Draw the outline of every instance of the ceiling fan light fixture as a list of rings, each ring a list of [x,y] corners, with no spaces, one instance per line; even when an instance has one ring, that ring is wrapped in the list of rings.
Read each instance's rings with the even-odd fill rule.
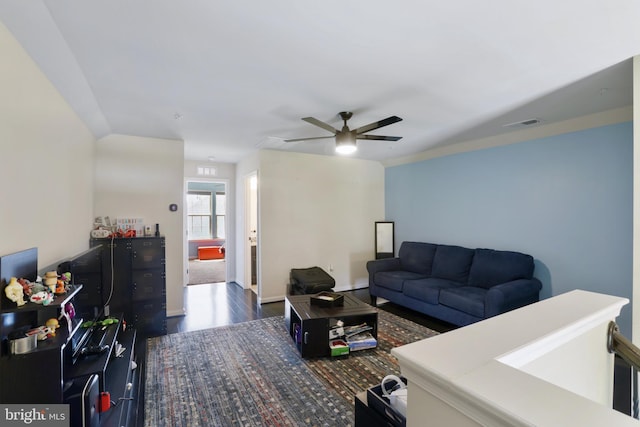
[[[340,132],[336,134],[336,152],[339,154],[346,155],[354,153],[357,149],[356,140],[356,136],[353,132],[349,131],[347,132]]]
[[[346,155],[354,153],[357,149],[356,140],[391,141],[398,141],[403,137],[365,134],[368,132],[402,121],[402,117],[392,116],[386,118],[352,130],[349,129],[347,122],[352,116],[352,112],[340,112],[339,114],[344,123],[341,130],[336,129],[332,125],[311,117],[304,117],[302,120],[326,130],[332,133],[332,136],[307,137],[303,138],[285,139],[284,142],[289,142],[304,141],[334,138],[336,146],[335,150],[337,154]]]

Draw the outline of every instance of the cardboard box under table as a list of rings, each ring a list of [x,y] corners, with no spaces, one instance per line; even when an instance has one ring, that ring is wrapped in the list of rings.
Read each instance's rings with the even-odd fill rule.
[[[349,345],[344,341],[340,339],[338,339],[330,341],[331,356],[334,357],[339,356],[348,355],[350,351]]]

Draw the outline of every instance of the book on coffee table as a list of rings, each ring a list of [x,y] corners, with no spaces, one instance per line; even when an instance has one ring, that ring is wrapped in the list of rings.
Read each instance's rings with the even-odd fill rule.
[[[363,332],[354,335],[348,336],[346,340],[349,346],[349,350],[353,352],[354,351],[368,349],[377,347],[377,340],[368,332]]]

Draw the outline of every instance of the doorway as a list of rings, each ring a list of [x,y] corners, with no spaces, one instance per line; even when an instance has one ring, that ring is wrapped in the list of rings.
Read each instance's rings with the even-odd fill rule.
[[[257,172],[255,171],[245,176],[245,236],[248,236],[245,240],[245,282],[248,283],[249,287],[258,297],[260,293],[259,284],[259,259],[258,224],[258,179]]]
[[[227,282],[227,252],[226,247],[227,225],[227,185],[225,181],[207,180],[190,180],[186,182],[185,207],[186,248],[187,262],[187,284],[192,285]]]

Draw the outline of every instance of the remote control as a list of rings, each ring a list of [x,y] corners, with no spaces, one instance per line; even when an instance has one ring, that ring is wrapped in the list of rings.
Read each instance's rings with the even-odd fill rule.
[[[103,353],[109,349],[109,345],[103,344],[105,345],[91,345],[83,348],[80,353],[83,355],[94,354],[99,354]]]

